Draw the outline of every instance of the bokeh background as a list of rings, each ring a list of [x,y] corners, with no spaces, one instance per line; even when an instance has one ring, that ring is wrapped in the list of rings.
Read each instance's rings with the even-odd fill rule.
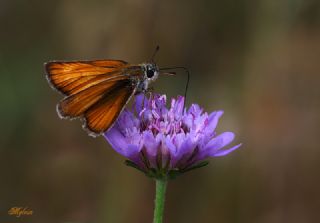
[[[226,157],[212,159],[208,167],[191,172],[169,183],[165,213],[165,222],[274,223],[319,222],[320,194],[320,145],[320,0],[200,0],[196,1],[114,0],[61,0],[51,1],[29,0],[0,0],[0,110],[1,114],[0,155],[0,222],[93,223],[151,222],[153,213],[154,182],[135,170],[124,166],[124,158],[114,152],[104,139],[88,137],[81,127],[80,121],[59,120],[54,107],[61,96],[49,87],[44,75],[43,62],[51,60],[70,60],[108,58],[125,60],[134,63],[140,63],[149,59],[156,45],[161,45],[156,60],[159,66],[186,66],[192,72],[187,104],[198,103],[208,111],[223,109],[225,113],[219,124],[218,132],[233,130],[237,134],[236,142],[243,142],[242,148]],[[186,76],[182,74],[172,77],[162,77],[153,85],[157,92],[166,93],[169,97],[183,94]],[[27,207],[34,212],[32,216],[13,217],[6,212],[12,207]]]

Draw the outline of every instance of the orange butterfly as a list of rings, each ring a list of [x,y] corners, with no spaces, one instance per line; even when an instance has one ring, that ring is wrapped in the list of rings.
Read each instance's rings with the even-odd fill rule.
[[[132,96],[137,93],[147,91],[149,84],[157,79],[161,70],[174,69],[168,68],[159,69],[157,65],[153,62],[134,65],[121,60],[96,60],[94,61],[72,61],[68,62],[60,61],[54,61],[45,63],[46,76],[48,81],[52,87],[62,93],[65,97],[57,105],[57,112],[60,117],[70,119],[81,117],[85,121],[83,126],[89,133],[89,135],[94,136],[100,135],[112,127],[113,124]],[[161,73],[164,74],[172,75],[176,73]],[[152,57],[152,59],[159,48],[158,47]]]

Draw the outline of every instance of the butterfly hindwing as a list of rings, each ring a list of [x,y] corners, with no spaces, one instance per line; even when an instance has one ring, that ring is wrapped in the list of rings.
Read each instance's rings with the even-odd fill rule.
[[[110,128],[134,93],[137,87],[125,81],[119,81],[113,89],[113,90],[106,94],[98,101],[92,106],[84,113],[85,123],[84,128],[96,134],[100,134],[104,132]]]
[[[60,117],[65,118],[75,118],[79,116],[83,115],[86,110],[93,105],[102,98],[106,94],[108,94],[114,90],[117,86],[117,81],[105,81],[87,88],[75,94],[68,96],[61,101],[59,103],[57,106],[57,110]]]
[[[133,94],[136,88],[136,84],[130,79],[124,79],[126,80],[114,81],[106,81],[90,87],[76,94],[64,98],[57,106],[57,110],[60,117],[72,119],[73,118],[82,117],[85,119],[85,123],[84,127],[93,135],[97,135],[109,129],[122,110],[125,105]]]

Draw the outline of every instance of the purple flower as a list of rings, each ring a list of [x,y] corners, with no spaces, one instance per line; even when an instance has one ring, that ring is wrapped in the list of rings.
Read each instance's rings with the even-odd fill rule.
[[[136,96],[134,107],[130,110],[126,109],[123,111],[114,125],[109,131],[105,133],[105,137],[112,146],[114,150],[127,158],[127,164],[140,170],[152,177],[160,178],[163,177],[173,177],[189,170],[203,166],[208,162],[203,162],[205,158],[224,156],[235,150],[241,146],[241,144],[225,149],[233,140],[235,135],[231,132],[225,132],[218,135],[215,131],[219,119],[222,115],[224,111],[216,111],[209,114],[205,112],[196,104],[192,104],[188,110],[184,108],[184,97],[179,96],[177,99],[171,99],[171,108],[166,108],[166,95],[153,95],[152,99],[148,99],[142,94]]]

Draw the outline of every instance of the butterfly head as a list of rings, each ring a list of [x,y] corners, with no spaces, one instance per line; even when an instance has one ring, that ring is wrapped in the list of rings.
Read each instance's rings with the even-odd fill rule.
[[[151,82],[156,80],[157,79],[159,74],[159,70],[158,66],[154,63],[147,63],[143,65],[144,69],[144,76],[145,80],[148,80],[148,82]]]

